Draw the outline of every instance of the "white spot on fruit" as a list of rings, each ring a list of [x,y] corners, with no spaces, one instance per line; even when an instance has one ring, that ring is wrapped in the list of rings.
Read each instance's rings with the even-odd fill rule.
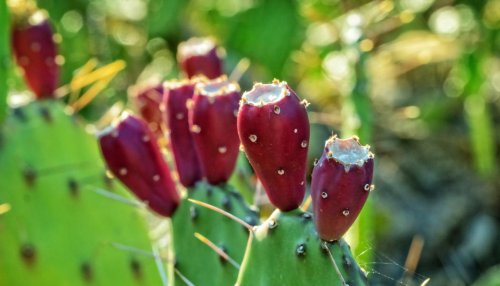
[[[294,133],[298,133],[298,129],[295,128],[293,131]]]
[[[160,176],[157,174],[153,176],[153,180],[154,182],[158,182],[160,180]]]
[[[277,105],[276,104],[273,108],[273,112],[276,114],[280,114],[280,107]]]
[[[218,148],[218,152],[222,154],[226,153],[227,151],[227,147],[223,146],[221,146]]]
[[[194,134],[195,133],[199,134],[201,131],[201,127],[197,125],[193,125],[191,128],[191,130]]]
[[[278,174],[280,175],[284,175],[285,171],[283,168],[279,168],[277,171]]]
[[[257,141],[257,136],[255,134],[251,134],[249,137],[249,140],[254,143]]]
[[[125,168],[121,168],[119,171],[119,175],[124,176],[128,173],[127,169]]]
[[[145,142],[149,142],[150,140],[149,136],[148,135],[144,135],[142,138],[142,141]]]
[[[344,209],[342,212],[343,215],[347,217],[347,215],[348,217],[350,213],[349,209]]]
[[[328,195],[326,192],[322,192],[321,195],[322,198],[325,199],[329,196]]]
[[[301,146],[302,148],[306,148],[308,146],[308,142],[305,140],[304,139],[301,143]]]
[[[184,119],[184,113],[180,112],[176,114],[176,118],[177,120],[181,120]]]
[[[370,191],[370,184],[365,184],[363,188],[364,188],[365,191]]]

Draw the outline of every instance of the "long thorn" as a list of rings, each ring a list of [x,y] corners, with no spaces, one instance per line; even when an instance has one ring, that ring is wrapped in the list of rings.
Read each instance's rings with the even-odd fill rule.
[[[253,232],[253,226],[252,226],[241,219],[221,209],[209,204],[196,200],[192,199],[188,199],[190,202],[215,211],[231,219],[240,224],[246,228],[251,232]]]
[[[103,196],[116,201],[140,208],[144,208],[145,206],[143,203],[135,200],[129,199],[120,195],[113,193],[103,189],[93,187],[91,190],[96,193]]]
[[[337,265],[335,260],[328,246],[328,242],[323,241],[322,243],[323,245],[322,247],[326,250],[333,265],[335,270],[339,276],[342,282],[342,285],[347,285],[347,284]]]
[[[149,251],[126,245],[120,243],[112,242],[111,241],[110,245],[117,249],[132,253],[150,257],[155,257],[154,253],[153,253]]]
[[[236,269],[240,270],[240,265],[226,253],[220,248],[217,246],[211,241],[208,238],[197,232],[195,232],[194,235],[200,241],[208,246],[221,257],[233,265]]]
[[[428,278],[424,280],[420,286],[425,286],[430,282],[430,278]]]
[[[165,266],[161,258],[158,250],[156,246],[152,246],[152,248],[155,259],[156,264],[162,281],[162,285],[164,286],[168,286],[168,278],[164,268]]]
[[[179,270],[176,268],[174,268],[175,273],[176,273],[185,284],[189,286],[195,286],[192,282],[188,280],[185,276],[181,274]]]
[[[405,270],[401,279],[401,281],[403,281],[411,278],[414,274],[416,270],[422,251],[424,244],[424,239],[419,235],[417,235],[413,237],[407,257],[405,263],[404,268]]]
[[[242,58],[233,70],[229,78],[230,81],[239,81],[244,73],[247,71],[250,66],[251,63],[249,59],[247,58]]]

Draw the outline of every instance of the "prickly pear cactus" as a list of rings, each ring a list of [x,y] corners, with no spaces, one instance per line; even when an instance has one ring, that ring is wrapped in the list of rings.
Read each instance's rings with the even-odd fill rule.
[[[269,219],[255,229],[253,238],[250,242],[240,271],[236,285],[241,286],[292,285],[320,285],[351,286],[368,285],[365,274],[357,264],[351,253],[350,248],[344,240],[333,242],[322,241],[318,236],[312,220],[312,214],[296,210],[284,213],[276,210]]]
[[[179,273],[195,285],[212,286],[219,286],[234,285],[238,274],[238,267],[243,258],[248,239],[249,231],[238,223],[209,209],[190,203],[185,196],[172,219],[173,227],[173,246],[175,250],[175,266]],[[214,186],[199,182],[195,187],[188,190],[188,197],[204,202],[226,211],[254,226],[257,222],[256,213],[247,207],[239,193],[234,192],[229,185],[219,186]],[[227,261],[208,246],[195,237],[195,233],[201,234],[223,251],[234,261]],[[180,275],[176,274],[175,285],[186,285]]]
[[[152,258],[117,249],[111,245],[118,243],[149,251],[151,246],[143,220],[134,207],[101,195],[94,191],[106,189],[119,196],[128,196],[117,183],[111,184],[104,174],[104,168],[94,139],[75,118],[66,114],[62,105],[52,100],[45,100],[12,110],[1,131],[0,160],[0,203],[8,203],[12,208],[0,217],[0,285],[161,285],[160,276]]]

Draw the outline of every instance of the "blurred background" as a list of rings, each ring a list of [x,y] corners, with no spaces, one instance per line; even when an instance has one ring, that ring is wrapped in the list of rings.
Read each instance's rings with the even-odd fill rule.
[[[79,112],[94,123],[116,102],[127,102],[131,85],[180,77],[175,55],[178,44],[194,36],[212,36],[225,50],[225,71],[229,74],[238,66],[250,65],[240,81],[243,90],[249,90],[254,81],[268,82],[275,78],[286,80],[297,93],[311,103],[308,109],[312,127],[310,162],[320,156],[324,142],[332,133],[346,135],[357,134],[363,143],[370,144],[376,155],[375,189],[357,227],[350,234],[358,243],[355,250],[373,285],[420,285],[430,278],[430,285],[500,285],[500,253],[500,32],[500,0],[408,0],[388,1],[295,0],[75,0],[71,1],[39,0],[37,5],[47,10],[59,35],[62,70],[61,85],[69,83],[81,67],[93,59],[101,66],[122,59],[127,65],[93,101]],[[11,93],[27,90],[18,72],[11,75],[8,82]]]

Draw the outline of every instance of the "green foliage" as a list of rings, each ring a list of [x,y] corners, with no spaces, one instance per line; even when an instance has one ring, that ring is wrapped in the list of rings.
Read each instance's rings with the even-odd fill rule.
[[[285,72],[283,68],[291,53],[298,45],[302,38],[297,9],[298,8],[294,1],[278,0],[274,1],[264,1],[259,5],[246,11],[237,14],[229,20],[226,24],[229,30],[225,36],[225,40],[224,44],[229,48],[249,58],[256,64],[266,66],[270,73],[266,76],[268,81],[275,77],[281,77]]]
[[[500,265],[495,265],[497,266],[492,267],[488,270],[482,275],[480,277],[472,286],[493,286],[500,285]]]
[[[310,213],[304,213],[298,210],[282,213],[278,209],[266,221],[255,230],[254,236],[249,245],[238,278],[237,286],[294,285],[367,285],[366,276],[357,264],[350,251],[349,247],[344,240],[330,243],[324,242],[318,238]],[[335,261],[334,265],[329,254],[330,253]],[[341,275],[336,271],[337,266]]]
[[[82,124],[75,118],[66,114],[62,105],[56,101],[46,100],[12,110],[2,130],[3,142],[0,148],[0,202],[9,204],[12,209],[0,217],[0,285],[160,285],[160,276],[152,259],[116,249],[112,243],[118,243],[150,251],[151,245],[143,219],[134,207],[106,197],[94,191],[106,189],[111,190],[113,195],[126,196],[126,192],[118,185],[112,183],[106,178],[95,138],[85,132]]]
[[[172,219],[173,247],[175,254],[175,268],[194,285],[216,286],[233,285],[238,273],[237,267],[219,256],[215,251],[195,237],[195,233],[201,234],[225,252],[238,264],[242,261],[248,238],[248,230],[238,223],[212,210],[194,204],[188,201],[188,197],[220,208],[254,225],[257,221],[256,213],[249,209],[241,196],[232,190],[231,185],[217,186],[212,186],[205,183],[198,183],[196,187],[188,190],[188,196],[183,198],[182,202]],[[174,285],[185,285],[180,276],[176,275]]]

